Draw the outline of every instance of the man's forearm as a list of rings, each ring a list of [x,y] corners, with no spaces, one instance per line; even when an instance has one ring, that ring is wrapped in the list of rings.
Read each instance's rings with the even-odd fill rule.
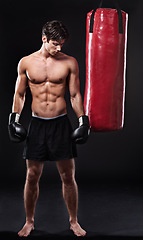
[[[78,118],[83,115],[85,114],[84,107],[83,108],[82,98],[80,93],[78,93],[74,96],[71,96],[71,101],[72,107],[76,114]]]
[[[14,98],[12,109],[12,112],[17,112],[15,113],[21,114],[24,104],[25,100],[25,95],[23,96],[19,95],[21,94],[15,93]]]

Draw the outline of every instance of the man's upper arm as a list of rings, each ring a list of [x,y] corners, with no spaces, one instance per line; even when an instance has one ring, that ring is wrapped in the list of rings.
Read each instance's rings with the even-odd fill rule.
[[[22,58],[19,63],[18,66],[18,75],[15,88],[15,93],[19,94],[22,97],[24,97],[26,90],[28,82],[27,76],[26,73],[26,59],[24,58]]]
[[[77,93],[81,92],[80,91],[79,82],[79,69],[78,64],[75,58],[71,58],[70,63],[70,71],[68,81],[69,79],[69,87],[70,95],[71,97],[75,97]]]

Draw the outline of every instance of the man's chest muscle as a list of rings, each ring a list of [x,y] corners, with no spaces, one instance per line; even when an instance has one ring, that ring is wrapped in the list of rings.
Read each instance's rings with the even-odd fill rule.
[[[39,61],[40,62],[33,61],[33,63],[32,65],[31,63],[26,72],[27,74],[28,79],[33,83],[38,84],[47,81],[55,83],[61,82],[61,80],[66,80],[64,79],[68,76],[69,70],[65,63],[46,63]]]

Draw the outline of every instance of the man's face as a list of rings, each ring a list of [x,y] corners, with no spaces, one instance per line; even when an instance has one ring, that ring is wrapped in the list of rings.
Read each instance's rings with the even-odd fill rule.
[[[45,47],[49,54],[53,56],[57,54],[59,52],[60,52],[63,45],[65,41],[65,40],[58,41],[50,40],[48,41],[50,42],[46,42]]]

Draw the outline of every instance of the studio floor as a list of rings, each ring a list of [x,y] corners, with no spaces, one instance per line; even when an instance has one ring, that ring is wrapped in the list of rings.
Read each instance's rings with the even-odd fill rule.
[[[109,182],[101,183],[95,182],[89,183],[86,182],[78,184],[79,190],[79,200],[78,219],[81,225],[87,232],[85,239],[130,239],[143,239],[143,184],[131,182],[129,183]],[[76,238],[77,239],[69,229],[68,215],[62,196],[61,183],[49,183],[40,182],[40,193],[37,205],[35,219],[35,229],[27,239],[72,239]],[[23,226],[25,219],[25,214],[23,202],[23,184],[16,182],[13,183],[5,184],[5,186],[1,186],[0,197],[0,235],[1,239],[20,239],[17,235],[17,233]]]

